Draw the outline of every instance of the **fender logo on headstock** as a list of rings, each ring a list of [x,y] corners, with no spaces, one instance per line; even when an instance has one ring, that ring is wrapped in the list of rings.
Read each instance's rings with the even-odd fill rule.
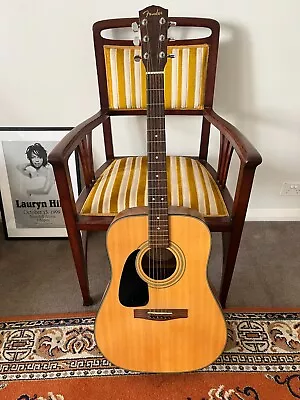
[[[156,12],[151,12],[148,10],[146,10],[142,13],[145,14],[146,17],[153,16],[157,16],[162,15],[162,12],[157,9]]]

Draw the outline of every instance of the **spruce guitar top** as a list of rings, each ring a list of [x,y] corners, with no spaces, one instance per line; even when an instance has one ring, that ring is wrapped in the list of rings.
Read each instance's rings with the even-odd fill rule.
[[[227,334],[225,321],[221,310],[211,291],[207,278],[207,266],[211,243],[211,236],[208,228],[197,213],[187,209],[169,208],[167,190],[166,151],[164,101],[164,71],[167,60],[167,35],[170,24],[167,10],[156,6],[150,6],[139,12],[139,17],[141,36],[141,56],[135,60],[143,63],[146,70],[147,112],[148,208],[130,209],[119,214],[112,223],[107,233],[107,248],[111,266],[111,280],[100,307],[95,324],[95,336],[98,347],[105,357],[117,366],[130,370],[149,372],[177,372],[190,371],[202,368],[215,361],[225,347]]]

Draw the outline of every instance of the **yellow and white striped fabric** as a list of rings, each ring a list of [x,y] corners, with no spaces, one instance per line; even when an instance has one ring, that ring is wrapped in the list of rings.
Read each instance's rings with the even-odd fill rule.
[[[165,77],[165,109],[204,109],[205,88],[207,71],[208,53],[209,48],[207,44],[202,45],[186,46],[168,46],[168,54],[174,54],[176,58],[168,58],[164,73]],[[140,47],[128,46],[124,47],[112,46],[105,46],[104,49],[107,79],[109,102],[109,109],[146,109],[146,75],[145,68],[142,62],[134,62],[134,56],[142,54]]]
[[[114,160],[106,169],[98,179],[88,196],[81,210],[81,215],[92,215],[97,216],[101,215],[114,216],[125,209],[140,206],[147,206],[148,202],[147,195],[148,191],[147,180],[147,157],[143,156],[129,157]],[[218,187],[210,174],[201,163],[188,157],[174,156],[167,156],[167,163],[168,195],[168,204],[172,206],[182,206],[191,208],[199,211],[202,215],[215,217],[228,216],[228,212]]]

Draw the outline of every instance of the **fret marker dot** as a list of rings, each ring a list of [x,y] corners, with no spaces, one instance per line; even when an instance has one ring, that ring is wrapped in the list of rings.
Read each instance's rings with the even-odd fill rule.
[[[156,175],[156,178],[158,178],[158,175]]]
[[[155,201],[155,198],[152,198],[153,201]]]
[[[159,135],[155,135],[156,139],[158,136]]]
[[[158,156],[154,157],[157,159],[158,159]]]
[[[162,197],[161,200],[162,201],[165,199]]]
[[[157,227],[157,230],[160,230],[160,227]]]
[[[159,220],[160,218],[158,215],[157,219]]]

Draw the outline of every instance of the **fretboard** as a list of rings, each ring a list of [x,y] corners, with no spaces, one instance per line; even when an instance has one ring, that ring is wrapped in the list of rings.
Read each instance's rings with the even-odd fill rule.
[[[147,145],[148,167],[148,195],[149,217],[149,244],[151,248],[168,247],[169,243],[168,210],[167,185],[166,160],[165,120],[164,101],[164,73],[147,74]]]

